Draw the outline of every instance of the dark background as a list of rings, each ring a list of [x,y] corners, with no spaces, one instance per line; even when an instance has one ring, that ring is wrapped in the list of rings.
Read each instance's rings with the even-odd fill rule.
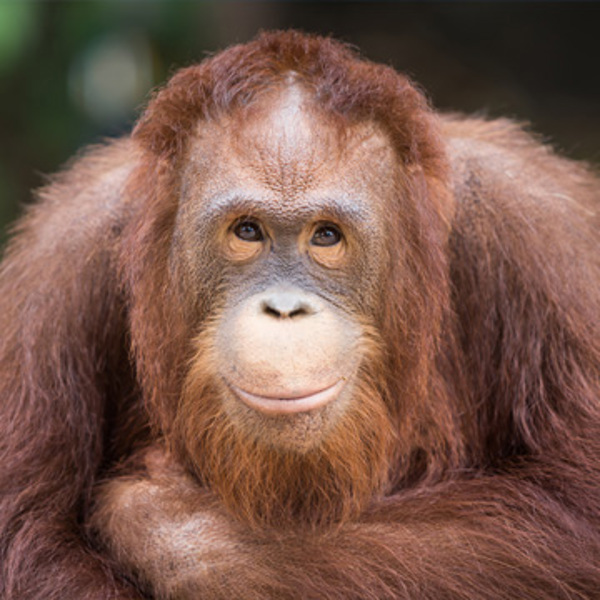
[[[150,90],[165,80],[178,66],[188,65],[225,46],[250,39],[258,30],[294,27],[307,31],[332,34],[359,47],[366,58],[390,64],[417,79],[439,109],[508,116],[524,121],[569,156],[600,162],[600,60],[600,4],[593,2],[275,2],[188,2],[175,0],[47,2],[0,0],[0,229],[2,233],[31,197],[30,190],[44,183],[44,175],[54,171],[82,146],[128,131],[146,101]]]

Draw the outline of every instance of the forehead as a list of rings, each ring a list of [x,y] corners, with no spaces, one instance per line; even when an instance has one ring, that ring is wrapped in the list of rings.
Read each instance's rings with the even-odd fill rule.
[[[342,127],[317,107],[308,93],[296,83],[270,93],[251,108],[231,115],[216,122],[199,124],[197,136],[192,136],[184,179],[201,195],[208,210],[236,200],[250,199],[281,211],[318,208],[321,203],[337,202],[367,216],[381,206],[381,197],[391,193],[396,165],[395,154],[385,132],[375,122],[360,122]]]

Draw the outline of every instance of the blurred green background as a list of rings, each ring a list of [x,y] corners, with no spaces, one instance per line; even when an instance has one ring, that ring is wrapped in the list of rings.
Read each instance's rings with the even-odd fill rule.
[[[425,89],[440,109],[509,116],[526,121],[569,156],[598,162],[600,155],[600,69],[600,4],[593,2],[248,2],[155,0],[46,2],[23,0],[0,0],[0,243],[4,241],[6,228],[31,198],[31,192],[83,145],[128,132],[153,88],[160,84],[179,66],[188,65],[229,44],[250,39],[258,30],[290,27],[333,35],[358,46],[366,57],[390,64],[414,77]]]

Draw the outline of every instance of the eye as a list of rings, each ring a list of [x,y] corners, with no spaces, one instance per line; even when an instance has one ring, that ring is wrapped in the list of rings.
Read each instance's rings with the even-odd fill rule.
[[[338,227],[330,223],[326,223],[318,226],[314,232],[310,241],[311,245],[323,247],[333,246],[339,243],[342,239],[342,234]]]
[[[244,218],[235,225],[233,231],[236,236],[240,239],[247,242],[258,242],[263,241],[264,237],[260,226],[257,222],[250,219]]]

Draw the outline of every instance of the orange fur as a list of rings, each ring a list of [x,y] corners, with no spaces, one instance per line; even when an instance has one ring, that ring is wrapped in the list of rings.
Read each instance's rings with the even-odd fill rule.
[[[512,122],[437,116],[414,85],[390,68],[369,63],[333,40],[287,32],[266,34],[178,73],[154,98],[130,137],[91,151],[41,191],[39,201],[21,220],[0,272],[0,596],[7,599],[139,598],[142,590],[158,597],[412,599],[592,599],[600,588],[600,290],[598,177],[587,167],[559,157]],[[222,291],[221,273],[211,262],[194,271],[180,252],[177,217],[188,151],[200,124],[226,117],[253,120],[261,100],[284,83],[291,70],[310,93],[315,118],[343,133],[359,123],[371,122],[382,128],[398,161],[393,200],[386,206],[378,262],[383,265],[379,299],[359,317],[369,332],[354,403],[318,446],[291,453],[257,437],[253,428],[235,427],[221,406],[210,341]],[[167,446],[160,468],[138,449]],[[181,544],[182,523],[192,531]]]

